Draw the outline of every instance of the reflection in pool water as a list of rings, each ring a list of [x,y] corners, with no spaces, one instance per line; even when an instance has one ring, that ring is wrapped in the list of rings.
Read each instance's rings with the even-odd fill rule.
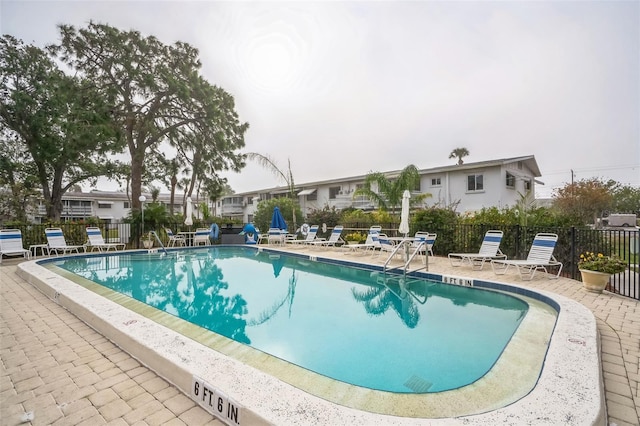
[[[467,385],[481,377],[492,367],[527,312],[528,304],[512,296],[483,290],[449,285],[427,280],[390,276],[368,270],[319,262],[242,247],[221,247],[173,252],[167,256],[140,254],[120,254],[113,256],[72,258],[56,261],[56,265],[83,277],[210,330],[305,368],[341,381],[369,388],[400,393],[439,392]]]

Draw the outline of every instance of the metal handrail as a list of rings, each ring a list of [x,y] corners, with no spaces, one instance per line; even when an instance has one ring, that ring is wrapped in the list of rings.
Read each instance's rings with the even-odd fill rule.
[[[168,253],[162,242],[156,232],[157,231],[151,231],[150,230],[149,235],[154,235],[155,238],[158,243],[162,249],[162,251],[166,254]]]

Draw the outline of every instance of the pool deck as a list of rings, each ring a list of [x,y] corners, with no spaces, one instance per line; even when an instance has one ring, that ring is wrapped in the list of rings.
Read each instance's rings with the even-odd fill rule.
[[[0,425],[27,424],[88,424],[141,425],[166,424],[179,425],[222,424],[167,381],[140,363],[17,275],[18,260],[9,259],[0,266],[0,379]],[[593,312],[601,338],[601,354],[608,421],[610,425],[640,425],[640,302],[606,292],[599,295],[584,291],[579,282],[567,279],[550,280],[540,274],[531,282],[521,283],[515,272],[497,277],[487,265],[484,271],[472,271],[470,267],[452,268],[446,258],[430,258],[429,271],[437,273],[464,276],[502,282],[512,282],[534,289],[558,294],[579,302]],[[312,250],[314,255],[381,264],[382,257],[358,256],[348,257],[341,252]],[[295,253],[306,252],[296,248]]]

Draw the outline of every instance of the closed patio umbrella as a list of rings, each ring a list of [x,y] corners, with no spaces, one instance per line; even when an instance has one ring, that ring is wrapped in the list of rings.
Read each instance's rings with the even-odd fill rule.
[[[270,228],[275,228],[286,231],[287,229],[287,225],[279,209],[280,208],[276,206],[274,209],[270,226]]]
[[[193,225],[193,211],[192,200],[189,196],[187,199],[186,207],[185,218],[184,224],[190,227]]]
[[[400,225],[398,229],[398,232],[406,237],[409,232],[409,219],[410,201],[411,195],[409,191],[405,190],[403,194],[402,202],[401,217]]]

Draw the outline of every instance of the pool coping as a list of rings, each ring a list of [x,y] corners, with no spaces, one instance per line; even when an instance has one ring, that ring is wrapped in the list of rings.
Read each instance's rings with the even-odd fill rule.
[[[192,393],[194,376],[201,378],[224,394],[231,402],[243,407],[241,424],[334,424],[338,421],[347,424],[365,424],[380,423],[397,425],[448,424],[491,424],[554,423],[558,422],[571,425],[604,424],[605,412],[600,370],[599,347],[595,319],[590,311],[582,305],[565,297],[539,290],[534,291],[515,285],[482,280],[471,280],[481,286],[499,286],[516,293],[538,294],[556,304],[559,310],[556,326],[538,383],[528,395],[507,406],[481,414],[445,419],[401,417],[371,413],[333,403],[312,395],[243,363],[204,346],[141,315],[102,297],[50,271],[35,261],[19,264],[19,273],[24,279],[172,383],[188,395]],[[337,262],[354,266],[362,264],[351,262]],[[294,254],[312,259],[323,257]]]

